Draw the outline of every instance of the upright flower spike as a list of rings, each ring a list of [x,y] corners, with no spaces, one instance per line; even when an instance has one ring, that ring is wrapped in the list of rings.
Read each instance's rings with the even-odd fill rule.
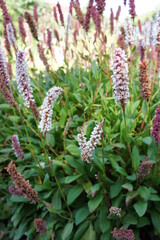
[[[24,18],[20,17],[18,18],[19,28],[20,35],[21,37],[23,42],[25,43],[26,33],[24,26],[23,19]]]
[[[9,55],[11,55],[10,46],[8,39],[6,25],[9,23],[11,23],[12,26],[14,31],[14,35],[15,39],[17,39],[16,32],[16,30],[13,24],[12,19],[8,12],[8,10],[6,6],[6,4],[4,0],[0,0],[0,8],[2,9],[3,15],[3,20],[4,30],[3,34],[5,39],[5,46],[7,51]]]
[[[85,20],[83,14],[81,10],[80,5],[78,1],[74,2],[73,1],[73,6],[75,10],[76,14],[76,16],[80,24],[84,27],[85,27]]]
[[[113,71],[113,75],[111,76],[113,81],[114,96],[115,98],[116,103],[120,103],[120,104],[122,108],[124,112],[125,110],[125,105],[127,104],[129,95],[129,89],[128,84],[129,86],[128,69],[127,59],[126,56],[125,51],[120,48],[116,48],[114,53],[113,60],[111,64],[111,67]]]
[[[13,164],[13,161],[11,161],[6,169],[9,174],[10,175],[12,179],[14,184],[15,184],[15,189],[14,194],[17,193],[18,193],[19,196],[23,196],[24,198],[28,198],[30,202],[33,202],[35,204],[39,203],[39,200],[37,191],[33,189],[32,188],[28,180],[27,181],[25,180],[23,175],[18,171],[15,164]],[[13,191],[13,189],[10,190]]]
[[[111,8],[110,21],[110,30],[111,36],[113,34],[114,28],[114,16],[112,8]]]
[[[160,46],[160,9],[157,13],[156,22],[156,45],[157,47]]]
[[[21,148],[19,140],[18,135],[13,135],[10,139],[12,143],[13,151],[14,149],[15,156],[21,159],[24,159],[23,152],[22,148]]]
[[[125,34],[125,39],[126,45],[132,46],[134,43],[134,30],[131,19],[128,17],[125,19],[125,26],[124,24]]]
[[[121,6],[118,6],[118,9],[116,15],[115,20],[118,21],[120,14],[121,10]]]
[[[141,89],[141,94],[142,98],[147,99],[145,100],[149,100],[149,98],[151,94],[151,82],[149,76],[147,72],[148,68],[148,66],[147,62],[143,59],[140,63],[139,66],[139,70],[140,70],[139,74],[139,78]]]
[[[64,25],[64,19],[61,7],[60,3],[58,1],[57,6],[60,18],[61,24],[63,27]]]
[[[30,78],[27,70],[27,66],[26,64],[24,51],[20,50],[17,52],[16,67],[16,77],[17,85],[19,92],[22,96],[23,97],[25,106],[30,107],[33,112],[37,120],[38,120],[38,116],[39,114],[36,108],[36,104],[32,93],[33,91],[31,86],[30,85]]]
[[[52,33],[49,28],[48,30],[47,28],[47,43],[48,47],[50,50],[51,52],[52,50]]]
[[[134,19],[136,15],[135,8],[135,0],[129,0],[129,14],[130,14],[132,19],[134,20]]]
[[[7,35],[8,41],[11,47],[11,44],[15,49],[16,51],[16,39],[14,34],[14,30],[12,24],[10,23],[9,22],[6,26]]]
[[[88,3],[87,11],[85,17],[85,26],[84,27],[87,32],[89,29],[91,15],[91,11],[93,4],[93,0],[89,0],[89,5]]]
[[[92,13],[92,18],[95,25],[96,31],[96,33],[100,34],[101,32],[101,17],[98,11],[94,5],[92,8],[91,15]]]
[[[54,86],[47,92],[47,96],[45,98],[41,107],[41,113],[40,111],[41,119],[39,125],[39,127],[42,133],[45,134],[51,130],[52,126],[52,116],[54,103],[59,96],[62,92],[63,91],[62,88]]]
[[[86,137],[85,137],[83,132],[81,128],[81,130],[79,134],[77,136],[78,141],[80,146],[81,154],[82,161],[90,161],[91,156],[92,158],[92,153],[95,148],[99,143],[101,139],[101,135],[103,131],[102,127],[104,122],[104,120],[103,120],[98,124],[97,124],[93,130],[93,133],[92,131],[91,136],[88,142],[86,141]]]
[[[34,38],[38,41],[38,34],[37,27],[35,21],[33,17],[30,13],[26,12],[25,12],[24,16],[26,20],[26,21],[28,24],[31,32]]]
[[[56,6],[54,6],[53,9],[54,18],[58,25],[58,20],[57,13]]]
[[[81,156],[82,158],[85,151],[87,144],[87,140],[84,134],[83,129],[82,127],[80,130],[80,132],[77,136],[77,138],[80,148],[81,152]]]
[[[1,47],[1,40],[0,43],[0,72],[2,76],[3,74],[3,81],[4,79],[3,84],[6,86],[10,86],[10,82],[8,73],[7,71],[6,62],[5,58],[4,53]]]
[[[50,65],[48,63],[47,57],[45,56],[44,49],[42,45],[39,44],[37,45],[38,49],[39,56],[43,63],[46,68],[47,72],[49,72]]]
[[[157,13],[156,24],[156,46],[157,58],[157,62],[156,71],[157,73],[160,67],[160,9]]]
[[[154,138],[157,145],[160,139],[160,105],[159,105],[156,110],[156,114],[154,118],[154,122],[152,132],[151,134]]]
[[[1,44],[0,47],[0,91],[3,95],[3,96],[7,103],[8,103],[12,106],[16,108],[17,108],[17,105],[14,99],[10,86],[10,81],[6,65],[6,62],[5,57],[3,51],[1,47]]]
[[[38,24],[38,17],[37,4],[35,3],[33,7],[33,13],[34,19]]]

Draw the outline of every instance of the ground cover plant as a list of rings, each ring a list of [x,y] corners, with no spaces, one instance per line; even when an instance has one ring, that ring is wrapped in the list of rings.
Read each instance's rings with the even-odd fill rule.
[[[160,10],[144,21],[140,21],[136,13],[136,8],[134,0],[124,1],[124,7],[129,4],[128,19],[119,20],[121,8],[117,6],[117,14],[111,8],[111,14],[107,20],[103,16],[105,5],[105,0],[90,0],[87,9],[81,9],[79,1],[71,1],[66,17],[63,9],[59,3],[53,7],[39,5],[30,1],[24,1],[20,12],[7,1],[0,0],[1,20],[0,73],[0,166],[0,239],[11,239],[97,240],[120,239],[130,240],[137,239],[160,239],[160,149],[159,145],[160,135],[159,77],[160,65]]]

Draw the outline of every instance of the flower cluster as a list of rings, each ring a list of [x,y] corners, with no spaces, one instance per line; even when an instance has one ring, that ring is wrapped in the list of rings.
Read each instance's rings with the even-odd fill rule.
[[[119,217],[121,217],[121,208],[113,207],[112,207],[109,209],[110,215],[115,215]]]
[[[42,234],[47,231],[46,222],[47,221],[42,220],[44,219],[38,218],[34,220],[34,225],[37,233],[38,231],[41,235]]]
[[[39,202],[38,193],[33,189],[32,188],[28,180],[27,181],[25,180],[23,175],[18,171],[15,165],[12,160],[6,168],[6,169],[9,174],[10,175],[12,179],[14,184],[15,184],[15,190],[14,194],[18,191],[19,196],[23,196],[24,198],[28,198],[30,202],[34,202],[32,203],[37,204]],[[11,188],[11,192],[13,189],[14,188]]]
[[[49,72],[50,65],[48,63],[47,57],[45,56],[44,49],[42,45],[38,44],[37,46],[38,48],[39,56],[43,63],[46,68],[46,71]]]
[[[20,142],[19,141],[18,135],[13,135],[10,139],[12,143],[12,146],[16,157],[21,158],[19,159],[24,159],[23,152],[20,146]]]
[[[127,45],[132,46],[134,43],[134,30],[131,18],[127,17],[125,20],[125,26],[124,24],[125,34],[125,41]]]
[[[29,106],[35,115],[36,119],[38,119],[38,114],[39,116],[37,109],[36,110],[36,105],[32,92],[33,91],[30,85],[30,78],[27,70],[27,66],[26,64],[24,51],[20,50],[17,52],[16,67],[16,79],[19,92],[22,96],[24,100],[24,103],[28,108]]]
[[[160,105],[159,105],[156,110],[156,114],[154,118],[154,122],[153,126],[152,133],[151,133],[154,138],[156,143],[158,144],[158,143],[160,139]]]
[[[20,35],[21,37],[23,42],[25,43],[26,33],[24,26],[23,19],[24,18],[20,17],[18,18],[19,28]]]
[[[139,167],[138,170],[138,178],[142,180],[150,173],[150,170],[153,164],[150,160],[149,162],[149,158],[147,156],[146,159],[141,162]]]
[[[149,98],[151,94],[151,84],[150,79],[147,72],[148,66],[147,62],[144,59],[140,62],[139,67],[140,72],[139,74],[139,78],[141,89],[141,94],[142,98],[149,100]]]
[[[128,229],[121,227],[119,231],[116,227],[115,227],[112,232],[113,237],[117,239],[130,240],[135,240],[134,234],[133,231],[134,230]]]
[[[116,103],[120,103],[122,108],[125,110],[125,104],[127,104],[129,95],[129,89],[128,84],[129,86],[128,77],[128,70],[127,59],[124,50],[120,49],[122,48],[117,48],[114,53],[113,60],[112,64],[111,62],[111,67],[113,71],[112,79],[113,81],[114,96],[116,101]]]
[[[26,12],[25,12],[24,16],[29,26],[31,32],[33,36],[37,41],[38,39],[38,33],[36,24],[33,17],[30,13]]]
[[[11,186],[10,185],[8,189],[9,191],[12,195],[21,196],[21,190],[15,187]]]
[[[90,161],[91,156],[92,158],[92,153],[95,148],[99,143],[101,139],[101,135],[103,131],[102,127],[104,122],[104,120],[102,120],[99,124],[95,126],[92,133],[91,132],[91,136],[88,142],[87,143],[86,137],[85,137],[82,129],[81,128],[79,135],[78,133],[77,137],[81,152],[81,155],[82,161]]]
[[[45,98],[41,107],[41,113],[40,111],[41,116],[41,120],[39,124],[39,128],[40,128],[42,133],[47,134],[45,133],[49,132],[52,127],[52,116],[54,103],[55,101],[59,96],[62,92],[63,91],[62,88],[58,87],[53,87],[47,92],[47,96]]]

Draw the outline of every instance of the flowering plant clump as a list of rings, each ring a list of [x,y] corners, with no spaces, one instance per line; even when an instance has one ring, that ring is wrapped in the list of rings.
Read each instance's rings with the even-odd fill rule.
[[[70,0],[68,8],[64,7],[65,2],[53,4],[42,1],[13,1],[0,0],[1,27],[0,67],[0,197],[0,239],[71,240],[160,240],[160,143],[160,93],[159,88],[160,84],[160,11],[155,10],[146,16],[138,16],[138,7],[139,1],[130,0],[121,2],[116,9],[105,0],[89,0],[85,10],[80,0]],[[128,18],[124,19],[124,10],[128,12]],[[106,15],[106,11],[111,12],[110,16]]]

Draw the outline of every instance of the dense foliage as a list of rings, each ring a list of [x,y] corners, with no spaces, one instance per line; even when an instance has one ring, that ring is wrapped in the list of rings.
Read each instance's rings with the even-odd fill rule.
[[[153,37],[146,26],[155,27],[153,20],[146,22],[141,26],[139,20],[139,29],[134,25],[136,39],[132,42],[131,33],[124,43],[124,29],[118,30],[121,25],[111,12],[110,25],[105,28],[102,15],[105,5],[105,1],[90,1],[85,15],[81,11],[78,1],[73,1],[69,8],[70,14],[64,28],[61,9],[58,5],[54,10],[45,12],[47,18],[46,22],[43,14],[38,16],[36,5],[34,5],[34,19],[31,12],[23,14],[26,37],[23,31],[19,35],[18,28],[18,18],[14,17],[13,23],[9,13],[4,11],[5,4],[2,0],[0,6],[3,13],[4,32],[0,49],[0,132],[0,206],[0,239],[40,239],[71,240],[146,239],[160,239],[160,150],[159,146],[160,132],[159,88],[160,48],[160,24]],[[129,1],[132,20],[135,18],[134,1]],[[12,29],[16,20],[17,40]],[[56,10],[59,9],[60,19]],[[73,14],[74,9],[78,20]],[[92,19],[90,29],[88,24]],[[69,25],[72,17],[72,26]],[[110,28],[112,34],[108,34]]]

